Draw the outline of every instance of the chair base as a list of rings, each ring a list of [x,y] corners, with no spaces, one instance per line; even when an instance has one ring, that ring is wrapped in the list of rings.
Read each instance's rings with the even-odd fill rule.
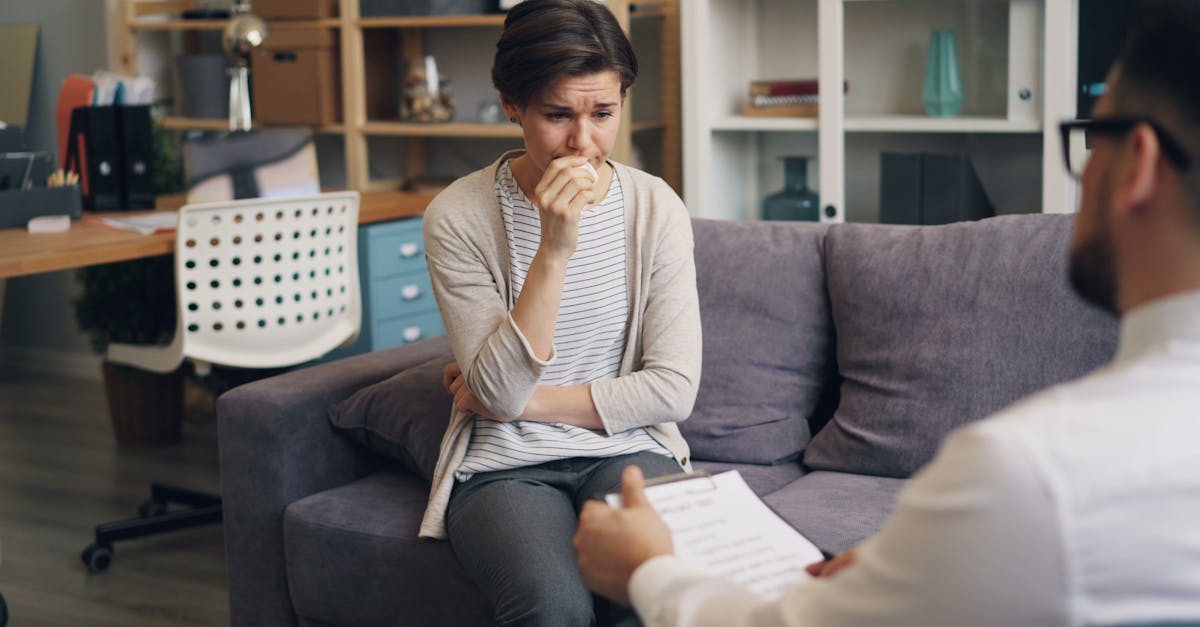
[[[108,570],[114,558],[113,542],[121,541],[222,522],[222,504],[218,495],[155,483],[150,486],[151,497],[138,508],[139,517],[100,524],[95,529],[95,541],[83,550],[81,557],[89,572],[98,573]],[[187,506],[183,509],[169,510],[167,506],[172,503]]]

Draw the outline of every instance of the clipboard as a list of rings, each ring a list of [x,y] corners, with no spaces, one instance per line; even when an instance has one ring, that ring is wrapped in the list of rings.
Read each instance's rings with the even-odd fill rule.
[[[789,588],[812,577],[804,570],[807,565],[830,557],[780,516],[752,491],[738,472],[734,470],[714,475],[702,472],[674,474],[647,481],[646,494],[649,501],[671,530],[676,556],[692,564],[697,570],[726,578],[767,599],[777,599]],[[612,507],[620,507],[620,494],[608,494],[605,499]]]

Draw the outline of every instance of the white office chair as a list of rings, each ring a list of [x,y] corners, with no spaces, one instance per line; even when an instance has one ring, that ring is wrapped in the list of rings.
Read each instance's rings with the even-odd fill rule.
[[[306,363],[356,339],[361,323],[357,246],[359,192],[341,192],[282,199],[260,199],[187,205],[180,210],[175,249],[178,324],[174,339],[168,346],[109,345],[108,360],[162,373],[177,369],[186,357],[195,363],[198,374],[206,374],[212,364],[246,368],[286,367]],[[96,526],[94,543],[83,550],[82,559],[92,573],[107,570],[114,557],[112,542],[207,524],[221,522],[220,496],[152,483],[150,500],[139,508],[140,517]],[[168,511],[167,503],[184,504],[188,508]]]

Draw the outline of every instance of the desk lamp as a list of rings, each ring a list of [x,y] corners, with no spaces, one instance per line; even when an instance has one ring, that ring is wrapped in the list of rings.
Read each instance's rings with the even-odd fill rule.
[[[232,16],[224,31],[223,46],[227,57],[231,63],[230,70],[229,122],[231,131],[249,131],[252,125],[248,63],[252,50],[262,44],[268,35],[266,23],[260,18],[251,14],[248,0],[239,0],[233,11]]]

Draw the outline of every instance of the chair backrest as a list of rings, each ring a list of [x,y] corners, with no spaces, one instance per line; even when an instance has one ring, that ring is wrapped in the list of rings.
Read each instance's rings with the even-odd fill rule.
[[[357,337],[362,322],[357,263],[357,224],[360,198],[358,192],[338,192],[301,197],[192,204],[180,209],[176,248],[176,279],[183,355],[194,360],[237,367],[256,368],[291,366],[314,359]]]

